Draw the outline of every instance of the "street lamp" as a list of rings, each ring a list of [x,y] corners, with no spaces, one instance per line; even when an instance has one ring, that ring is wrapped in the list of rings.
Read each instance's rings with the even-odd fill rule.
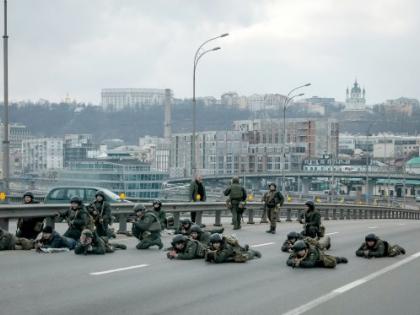
[[[204,45],[216,39],[225,37],[229,35],[229,33],[224,33],[220,35],[209,39],[205,41],[200,45],[196,51],[194,56],[193,73],[193,106],[192,110],[193,114],[192,120],[193,119],[192,145],[191,158],[191,174],[196,177],[196,118],[196,72],[198,63],[201,58],[206,54],[210,52],[216,51],[221,49],[221,47],[216,47],[203,51],[201,51]]]
[[[282,174],[282,193],[285,194],[285,160],[286,156],[285,151],[286,139],[286,111],[288,107],[287,107],[291,100],[292,100],[296,97],[300,97],[304,95],[304,93],[297,94],[292,96],[290,96],[293,92],[299,89],[310,86],[311,84],[312,83],[309,83],[296,87],[289,91],[284,101],[283,106],[283,127],[282,148],[283,157]]]

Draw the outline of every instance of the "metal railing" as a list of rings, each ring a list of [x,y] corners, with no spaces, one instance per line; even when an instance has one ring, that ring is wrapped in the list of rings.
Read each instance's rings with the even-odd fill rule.
[[[377,219],[399,219],[420,220],[420,211],[411,209],[406,209],[365,205],[335,204],[317,204],[316,207],[321,213],[324,220]],[[196,223],[202,223],[203,215],[209,214],[214,216],[214,226],[220,226],[222,215],[229,213],[224,202],[175,202],[173,203],[164,203],[162,209],[166,212],[174,216],[174,225],[178,226],[182,213],[187,213],[193,211],[197,212]],[[30,205],[0,205],[0,227],[6,230],[9,228],[9,220],[24,217],[48,217],[52,218],[57,212],[66,210],[70,206],[67,204],[32,204]],[[130,215],[133,215],[133,204],[111,204],[113,215],[118,218],[119,226],[119,233],[127,233],[127,220]],[[305,208],[304,204],[290,203],[286,203],[281,209],[280,216],[287,221],[296,220]],[[254,220],[257,214],[260,218],[263,207],[263,202],[248,202],[244,215],[247,219],[247,224],[255,224]],[[145,204],[146,209],[152,209],[152,203]]]

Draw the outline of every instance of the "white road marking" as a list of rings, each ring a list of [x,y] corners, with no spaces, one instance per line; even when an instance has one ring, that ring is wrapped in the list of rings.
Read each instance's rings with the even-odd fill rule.
[[[149,266],[150,265],[144,264],[140,265],[136,265],[127,267],[119,268],[105,271],[97,272],[93,272],[89,274],[91,275],[95,275],[93,276],[107,274],[111,273],[118,272],[135,269],[141,268]]]
[[[377,226],[372,226],[367,228],[371,229],[375,229],[379,227]]]
[[[333,232],[329,233],[324,234],[328,236],[331,235],[340,234],[338,233],[340,232]]]
[[[249,246],[255,248],[257,247],[261,247],[275,244],[275,242],[270,242],[266,243],[253,245]]]
[[[404,223],[400,223],[397,225],[402,226],[407,225]]]
[[[402,266],[420,257],[420,252],[418,252],[408,257],[389,266],[379,270],[367,276],[354,281],[336,289],[305,304],[301,306],[282,314],[283,315],[299,315],[304,313],[324,303],[329,301],[338,296],[350,290],[376,278]]]

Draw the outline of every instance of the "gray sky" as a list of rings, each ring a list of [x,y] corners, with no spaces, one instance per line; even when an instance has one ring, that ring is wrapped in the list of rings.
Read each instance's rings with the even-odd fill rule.
[[[9,0],[10,96],[12,100],[37,100],[41,98],[57,101],[63,99],[67,92],[79,101],[99,103],[101,87],[132,87],[173,88],[176,98],[191,97],[193,55],[198,45],[207,38],[225,32],[232,34],[213,44],[222,46],[222,50],[206,55],[200,62],[197,89],[197,96],[212,95],[218,97],[225,91],[236,91],[243,96],[258,93],[284,93],[299,84],[312,82],[313,86],[306,90],[307,95],[327,96],[344,100],[346,87],[350,85],[356,76],[361,85],[366,87],[368,104],[402,96],[420,98],[420,35],[420,0],[313,0],[279,1],[257,0],[152,0]]]

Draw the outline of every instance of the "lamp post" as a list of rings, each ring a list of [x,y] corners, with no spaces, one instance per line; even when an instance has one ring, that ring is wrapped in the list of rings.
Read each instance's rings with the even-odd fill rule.
[[[196,175],[196,167],[197,169],[196,162],[196,72],[198,63],[201,58],[206,54],[221,49],[220,47],[214,47],[214,48],[202,51],[202,48],[208,43],[219,38],[225,37],[229,35],[227,32],[218,36],[209,39],[205,41],[200,45],[196,51],[194,56],[193,73],[193,106],[192,110],[193,114],[192,121],[193,119],[192,145],[191,152],[191,175],[195,177]]]
[[[283,158],[282,173],[282,193],[285,194],[285,161],[286,155],[285,151],[286,139],[286,111],[288,107],[287,107],[291,100],[292,100],[296,97],[300,97],[304,95],[304,93],[297,94],[292,96],[290,96],[293,92],[301,88],[310,86],[311,84],[312,83],[308,83],[303,85],[296,87],[289,91],[284,101],[283,106],[283,126],[282,147],[282,154]]]
[[[3,120],[4,128],[3,151],[3,174],[4,188],[7,198],[9,194],[10,167],[9,160],[9,126],[8,89],[8,45],[7,22],[7,0],[4,0],[4,25],[3,46],[4,60],[3,58],[4,68],[4,122]]]

